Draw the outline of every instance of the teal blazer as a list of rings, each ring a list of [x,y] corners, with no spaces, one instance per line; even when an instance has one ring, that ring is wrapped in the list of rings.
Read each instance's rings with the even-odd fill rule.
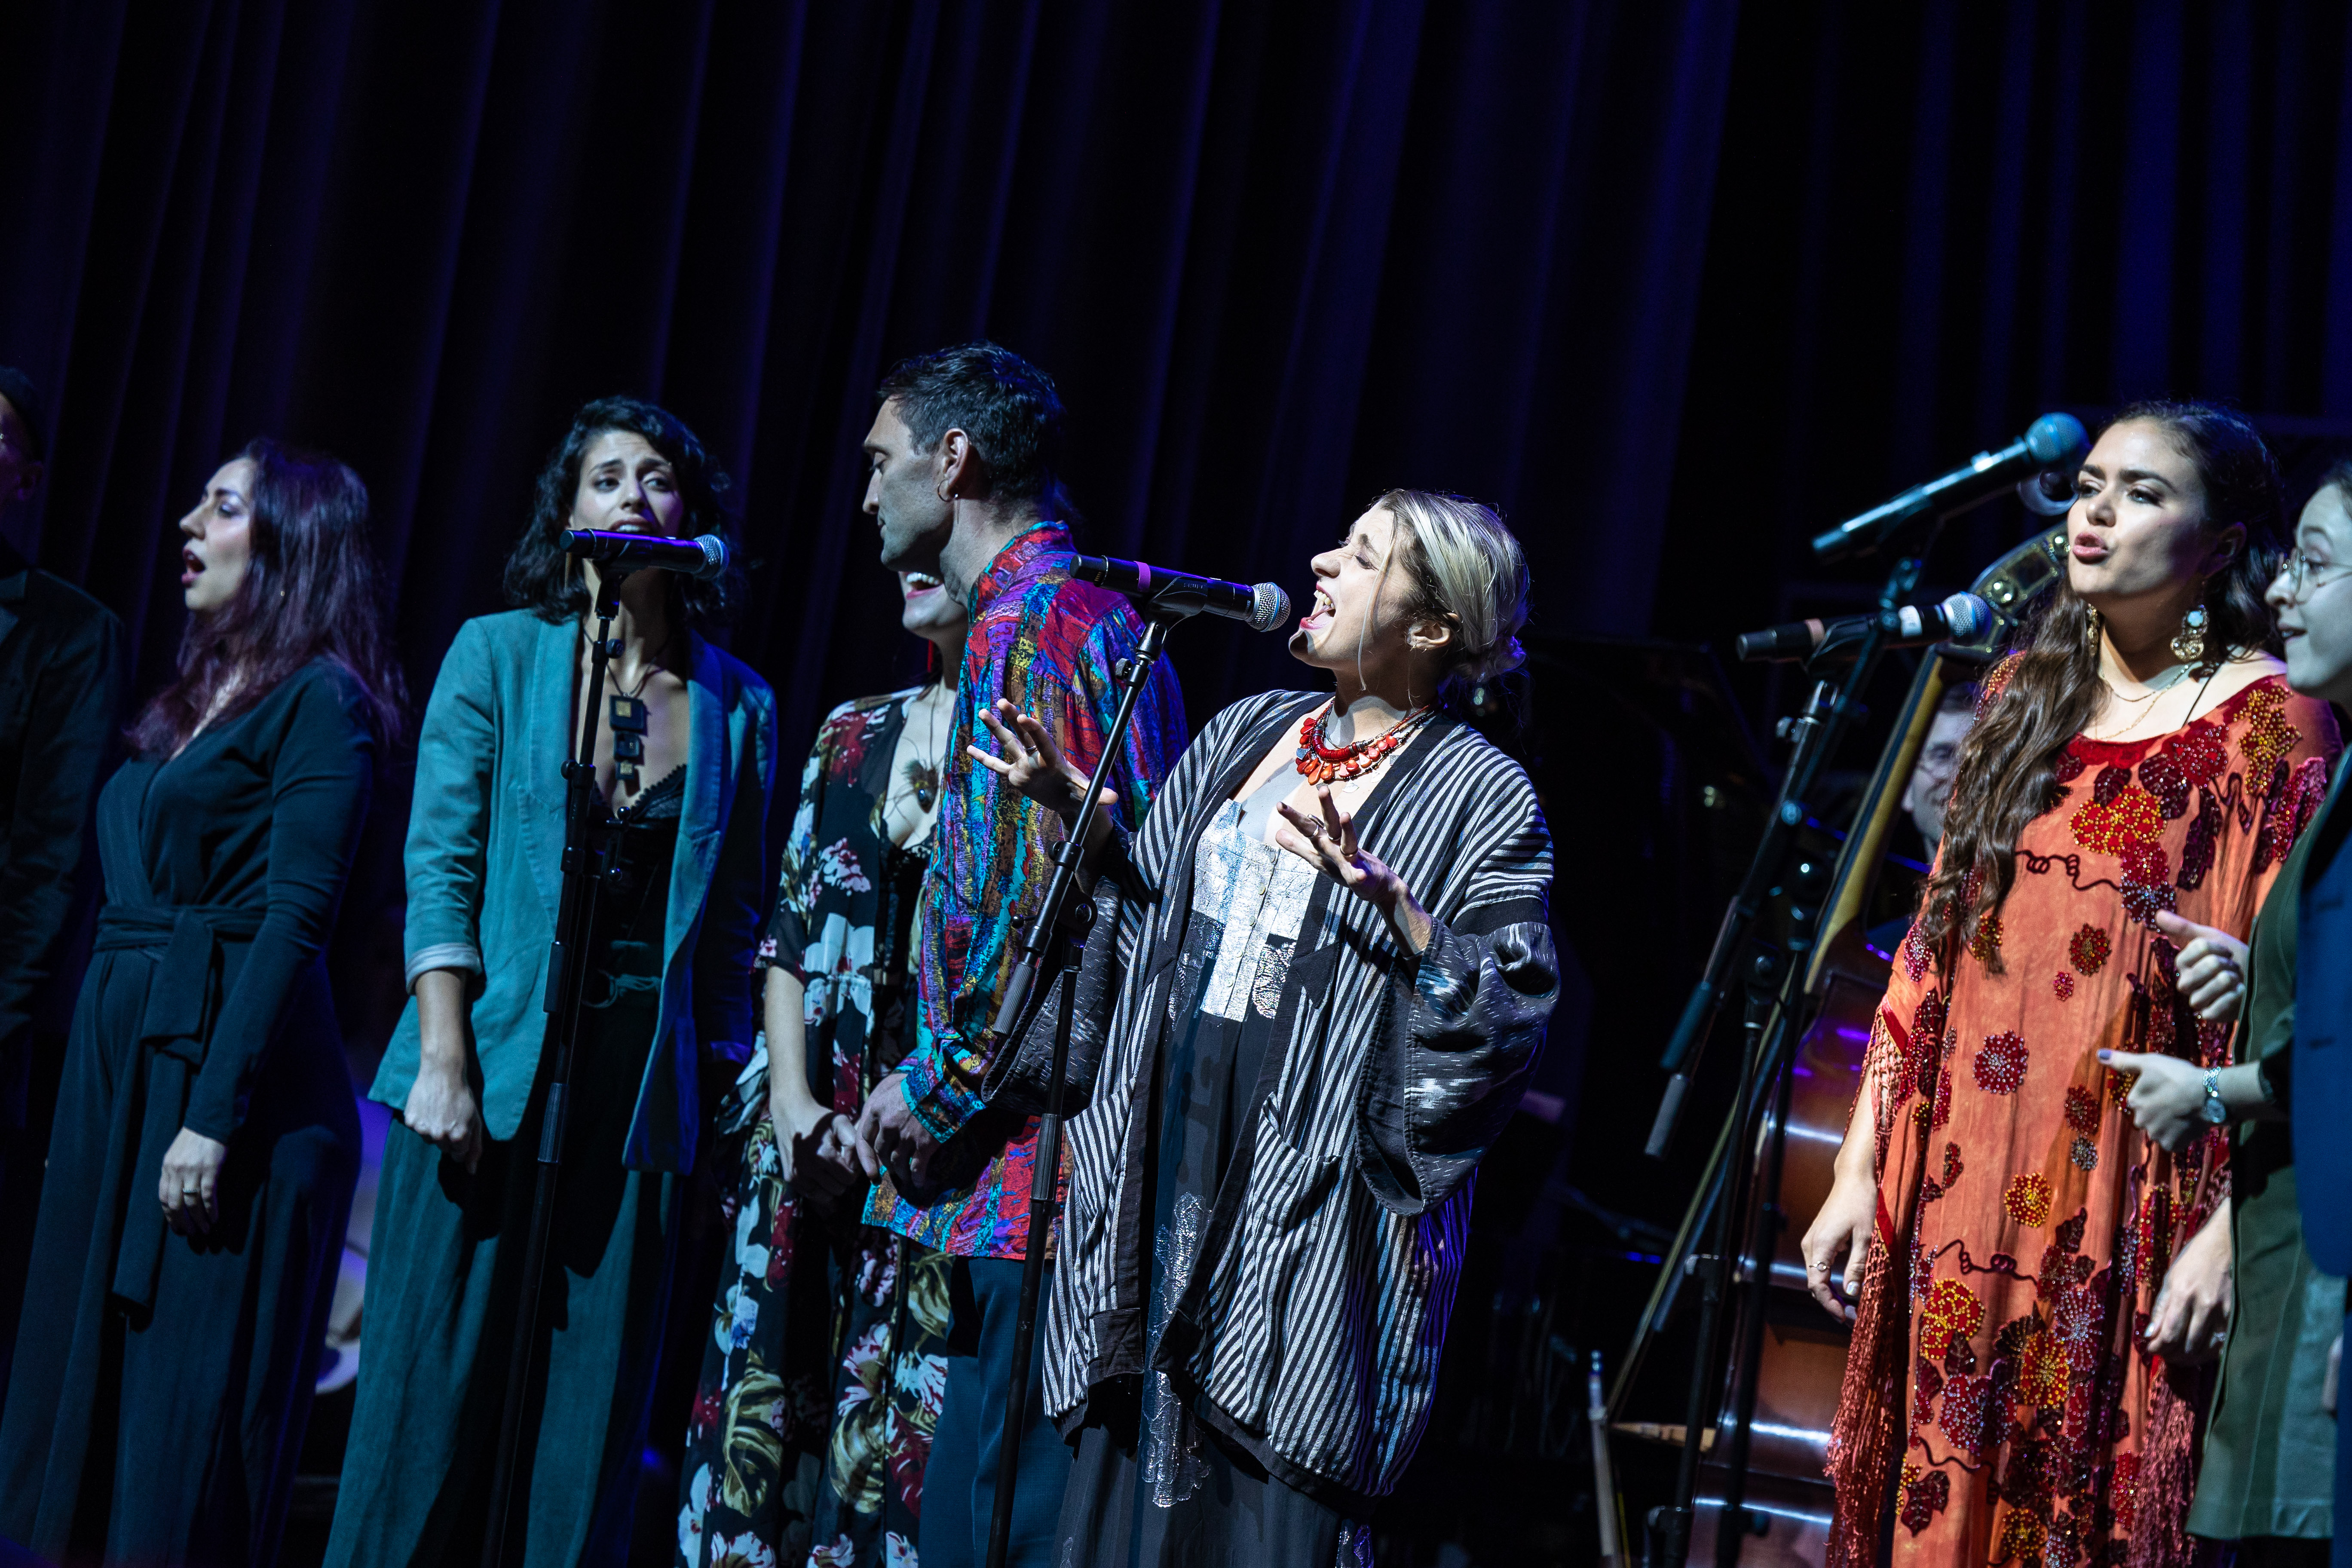
[[[572,728],[577,626],[520,610],[471,620],[462,626],[441,667],[419,735],[415,790],[406,843],[406,973],[412,992],[370,1095],[396,1110],[404,1106],[419,1068],[416,976],[436,967],[472,974],[471,1020],[487,1131],[496,1141],[515,1137],[537,1076],[547,1018],[542,1009],[560,898],[564,807],[562,765],[577,738]],[[657,1028],[625,1149],[595,1152],[634,1168],[683,1172],[692,1167],[701,1122],[704,1068],[747,1060],[758,1026],[751,961],[766,892],[763,835],[774,770],[775,721],[772,689],[741,662],[697,636],[692,638],[687,786],[670,883]]]

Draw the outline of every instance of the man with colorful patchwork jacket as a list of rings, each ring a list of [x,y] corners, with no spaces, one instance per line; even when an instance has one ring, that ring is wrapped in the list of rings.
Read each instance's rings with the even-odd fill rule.
[[[1024,933],[1040,909],[1062,835],[1058,818],[1018,795],[966,752],[983,710],[1001,698],[1045,719],[1073,764],[1092,770],[1118,703],[1113,668],[1139,644],[1143,625],[1123,597],[1070,577],[1075,553],[1055,468],[1063,410],[1051,379],[1008,350],[980,342],[913,358],[893,368],[879,388],[880,410],[865,444],[870,476],[863,508],[879,525],[884,566],[937,574],[971,614],[918,946],[919,1023],[914,1048],[866,1101],[857,1131],[879,1172],[866,1219],[951,1257],[953,1322],[944,1398],[926,1472],[919,1552],[925,1568],[975,1568],[985,1557],[1036,1147],[1037,1120],[988,1103],[988,1035]],[[1111,777],[1121,821],[1133,828],[1188,741],[1176,677],[1163,659],[1144,688]],[[1021,1434],[1012,1562],[1047,1564],[1069,1459],[1044,1409],[1034,1359],[1027,1416]]]

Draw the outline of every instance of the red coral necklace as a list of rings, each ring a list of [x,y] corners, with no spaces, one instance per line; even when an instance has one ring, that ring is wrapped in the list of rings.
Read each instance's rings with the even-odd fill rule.
[[[1359,776],[1375,766],[1411,735],[1433,710],[1426,705],[1414,709],[1391,728],[1370,740],[1333,746],[1325,742],[1321,728],[1333,705],[1328,701],[1301,721],[1296,768],[1309,783],[1320,785]]]

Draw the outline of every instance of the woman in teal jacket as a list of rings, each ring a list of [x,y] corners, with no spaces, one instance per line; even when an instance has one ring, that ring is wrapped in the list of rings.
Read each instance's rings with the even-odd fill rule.
[[[574,567],[557,547],[563,528],[626,529],[675,536],[729,531],[718,501],[726,481],[689,430],[652,405],[611,398],[583,408],[541,475],[534,517],[507,565],[508,595],[523,608],[466,623],[446,658],[424,721],[407,848],[407,973],[413,993],[371,1094],[400,1113],[389,1133],[374,1222],[362,1373],[328,1563],[368,1565],[471,1561],[480,1552],[550,1066],[541,1052],[563,839],[562,764],[583,717],[593,567]],[[625,579],[598,754],[599,846],[608,854],[566,1118],[565,1152],[509,1526],[508,1561],[541,1568],[623,1563],[683,1195],[708,1106],[748,1057],[756,1029],[751,958],[764,891],[762,833],[774,772],[773,699],[764,681],[698,635],[740,598],[740,574],[704,583],[646,571]]]

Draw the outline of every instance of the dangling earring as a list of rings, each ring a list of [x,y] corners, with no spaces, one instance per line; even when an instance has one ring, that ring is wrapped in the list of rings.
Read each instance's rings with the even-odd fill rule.
[[[2206,608],[2200,604],[2186,613],[2179,629],[2170,642],[2170,649],[2177,659],[2183,663],[2194,664],[2204,658],[2206,647],[2206,632],[2210,618]]]
[[[2101,613],[2095,607],[2087,607],[2084,637],[2086,650],[2095,665],[2099,658],[2100,643],[2103,622]]]

